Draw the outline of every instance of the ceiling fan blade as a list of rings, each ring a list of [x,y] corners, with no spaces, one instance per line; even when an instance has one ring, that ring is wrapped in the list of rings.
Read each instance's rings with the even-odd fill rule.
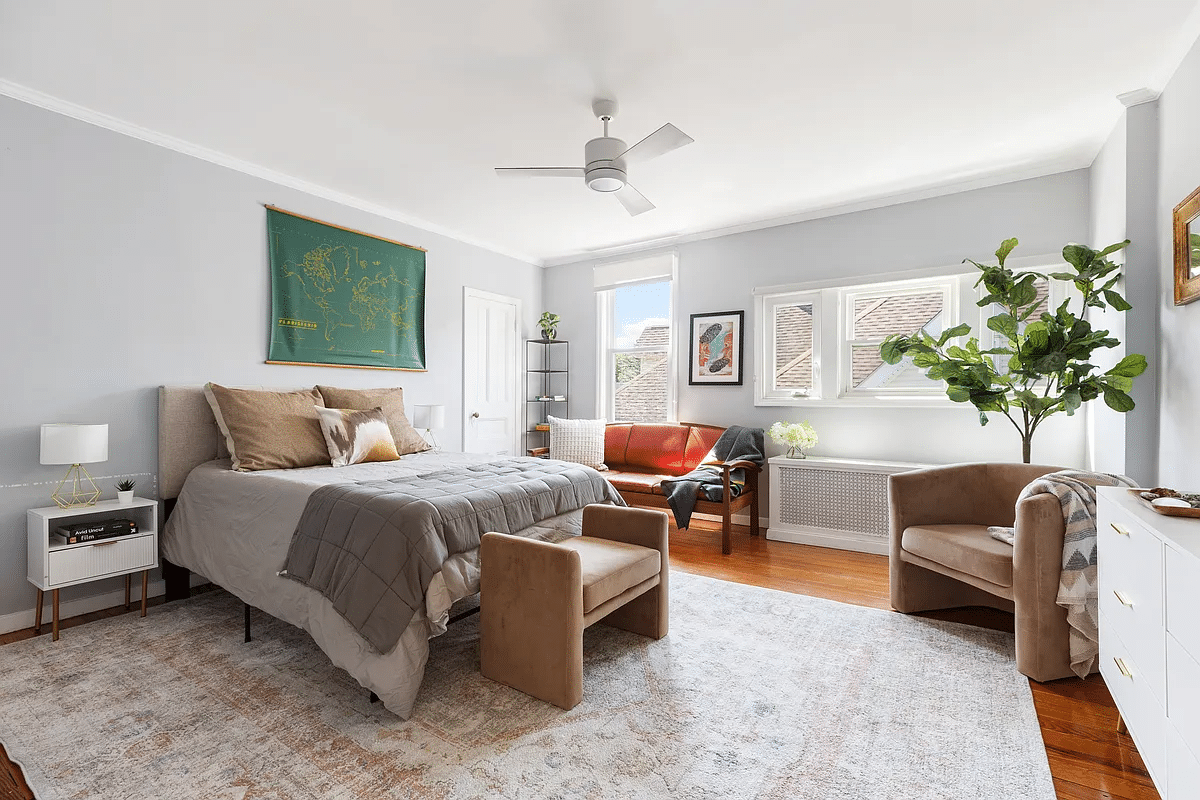
[[[667,123],[626,150],[620,157],[627,162],[644,161],[657,157],[695,141],[672,124]]]
[[[655,205],[637,190],[627,183],[621,188],[614,193],[617,199],[632,217],[640,214],[654,209]]]
[[[584,174],[584,169],[580,167],[522,167],[520,168],[495,168],[496,174],[502,176],[532,176],[555,177],[575,177],[582,178]]]

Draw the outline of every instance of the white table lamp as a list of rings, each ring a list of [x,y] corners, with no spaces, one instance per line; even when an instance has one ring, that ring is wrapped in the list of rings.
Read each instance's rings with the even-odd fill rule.
[[[429,404],[431,405],[414,405],[414,418],[413,423],[415,428],[424,429],[424,436],[434,450],[440,450],[440,446],[433,434],[434,430],[445,428],[445,405]]]
[[[102,494],[82,464],[107,461],[108,455],[108,424],[51,423],[42,425],[40,437],[40,463],[44,465],[70,464],[69,469],[52,495],[52,499],[62,508],[93,505]],[[64,487],[70,482],[70,494],[63,494]]]

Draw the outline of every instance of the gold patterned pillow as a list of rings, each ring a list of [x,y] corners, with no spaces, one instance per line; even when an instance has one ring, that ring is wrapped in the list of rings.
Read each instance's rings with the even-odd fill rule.
[[[395,461],[400,458],[386,418],[381,408],[366,410],[339,409],[315,406],[333,467],[338,467],[367,462]]]

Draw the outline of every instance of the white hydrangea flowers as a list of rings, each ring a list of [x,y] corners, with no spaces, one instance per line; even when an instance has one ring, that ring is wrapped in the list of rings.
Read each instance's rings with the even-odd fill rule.
[[[780,422],[774,423],[768,431],[768,435],[775,443],[788,448],[787,456],[794,458],[804,458],[804,452],[817,444],[818,438],[816,431],[807,421],[794,423]]]

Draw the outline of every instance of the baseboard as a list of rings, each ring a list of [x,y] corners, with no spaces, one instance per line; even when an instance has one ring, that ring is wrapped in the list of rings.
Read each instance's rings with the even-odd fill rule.
[[[124,588],[102,594],[60,602],[60,620],[80,615],[115,607],[124,604]],[[31,608],[27,610],[0,616],[0,634],[10,633],[15,631],[34,627],[36,610]],[[43,620],[43,629],[48,631],[52,618],[50,591],[46,592],[44,597]],[[161,580],[151,580],[148,585],[148,598],[162,596],[165,592],[165,583]],[[135,574],[131,594],[131,607],[140,606],[140,578]],[[209,582],[204,577],[192,574],[190,583],[192,587]]]
[[[769,529],[765,538],[772,540],[819,546],[828,548],[884,555],[889,553],[890,544],[887,540],[865,534],[846,531],[838,531],[813,527],[790,526],[786,529]]]

